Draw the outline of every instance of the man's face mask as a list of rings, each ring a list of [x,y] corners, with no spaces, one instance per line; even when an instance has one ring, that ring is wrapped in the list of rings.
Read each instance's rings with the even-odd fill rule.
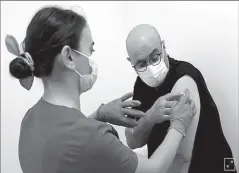
[[[134,67],[137,72],[137,73],[144,83],[151,87],[156,87],[160,85],[166,76],[169,70],[166,65],[164,60],[165,56],[164,42],[162,42],[162,52],[159,54],[157,54],[149,58],[148,63],[140,64],[136,64]]]
[[[75,52],[87,58],[88,58],[89,62],[89,64],[91,68],[92,69],[91,74],[81,75],[83,74],[80,74],[75,68],[74,70],[81,78],[80,83],[80,87],[81,93],[86,92],[92,88],[97,79],[98,72],[98,68],[96,63],[89,57],[78,51],[74,49],[71,49]]]

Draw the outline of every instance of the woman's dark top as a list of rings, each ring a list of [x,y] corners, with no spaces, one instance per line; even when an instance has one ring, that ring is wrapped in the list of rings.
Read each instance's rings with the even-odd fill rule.
[[[58,106],[48,103],[41,99],[38,103],[29,110],[22,121],[21,128],[19,146],[19,156],[21,167],[24,173],[134,173],[137,167],[138,163],[137,155],[133,151],[122,144],[118,138],[118,134],[114,128],[108,124],[87,118],[78,110],[62,106]]]

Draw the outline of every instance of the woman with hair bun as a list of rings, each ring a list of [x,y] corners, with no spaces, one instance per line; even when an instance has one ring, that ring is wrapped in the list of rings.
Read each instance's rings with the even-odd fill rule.
[[[175,117],[164,143],[155,153],[151,159],[138,155],[119,141],[117,131],[106,122],[131,128],[138,125],[135,121],[125,116],[127,115],[139,118],[148,115],[132,108],[140,105],[140,102],[136,100],[127,100],[132,97],[132,93],[128,93],[120,98],[106,104],[102,104],[93,114],[87,117],[81,112],[80,101],[79,97],[83,93],[91,89],[97,78],[97,66],[91,57],[90,57],[94,51],[94,44],[89,26],[85,18],[71,10],[54,7],[45,7],[38,11],[33,18],[27,28],[26,35],[23,44],[23,50],[20,50],[19,45],[14,37],[9,35],[6,38],[6,45],[9,52],[17,57],[9,64],[9,70],[11,75],[19,80],[21,85],[29,91],[35,77],[40,78],[44,86],[44,91],[43,95],[35,105],[28,110],[22,121],[19,142],[19,155],[20,163],[23,173],[135,173],[145,172],[150,173],[163,172],[167,170],[173,159],[176,153],[177,148],[183,136],[181,133],[189,125],[194,114],[194,103],[189,101],[189,95],[186,93],[172,111],[171,116]]]

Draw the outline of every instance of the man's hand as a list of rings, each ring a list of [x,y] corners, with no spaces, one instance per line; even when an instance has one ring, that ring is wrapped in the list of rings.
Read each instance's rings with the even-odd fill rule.
[[[170,120],[171,116],[172,108],[177,104],[180,99],[180,97],[184,94],[182,93],[171,93],[164,95],[157,99],[153,106],[147,111],[147,117],[144,118],[148,118],[148,121],[154,123],[161,123],[167,120]]]
[[[116,125],[127,127],[131,128],[137,126],[138,124],[137,122],[130,118],[127,118],[126,115],[128,115],[139,118],[143,117],[145,114],[144,112],[137,110],[131,108],[133,107],[137,107],[141,104],[140,101],[134,100],[127,100],[133,96],[133,93],[128,93],[126,94],[120,98],[112,101],[107,104],[100,106],[99,110],[98,111],[98,115],[97,115],[99,120],[110,123]]]

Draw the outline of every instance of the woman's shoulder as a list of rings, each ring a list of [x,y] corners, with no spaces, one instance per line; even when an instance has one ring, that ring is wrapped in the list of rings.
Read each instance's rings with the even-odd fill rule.
[[[103,135],[111,134],[117,137],[118,139],[118,134],[116,130],[111,125],[104,122],[98,121],[94,119],[88,118],[82,118],[84,119],[79,119],[78,121],[74,123],[72,130],[76,131],[80,131],[80,133],[84,133],[84,134],[88,133],[90,135],[95,137],[99,137]]]
[[[77,150],[77,155],[81,155],[86,157],[90,157],[92,153],[93,154],[106,147],[107,148],[110,140],[117,139],[117,138],[113,131],[113,127],[109,125],[106,123],[100,122],[96,120],[88,118],[80,118],[72,124],[70,125],[66,125],[68,124],[62,125],[62,126],[56,134],[49,139],[48,138],[47,147],[52,146],[53,148],[55,147],[62,151],[66,154],[70,152]]]

